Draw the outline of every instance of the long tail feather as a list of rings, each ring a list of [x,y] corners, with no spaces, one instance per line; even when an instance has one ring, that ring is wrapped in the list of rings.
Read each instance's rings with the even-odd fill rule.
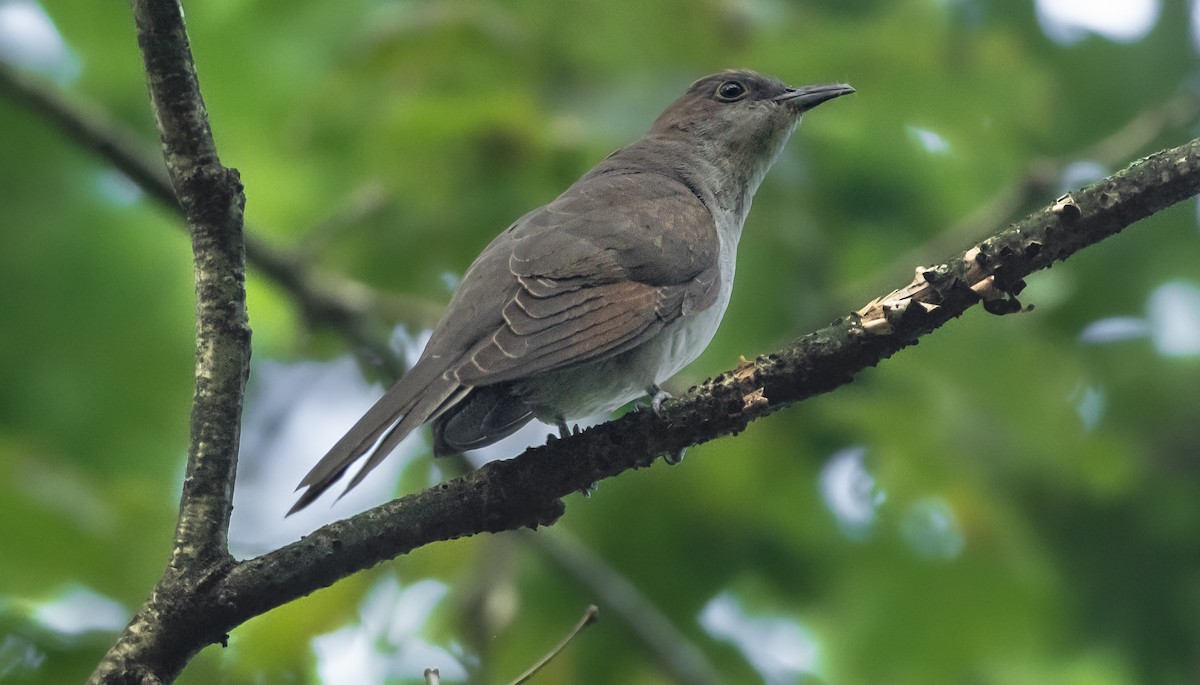
[[[444,386],[428,389],[422,398],[420,404],[402,418],[382,439],[364,464],[349,482],[342,496],[361,482],[366,476],[373,469],[404,440],[407,435],[425,422],[434,418],[450,406],[460,401],[470,392],[471,388],[458,385],[447,381]]]
[[[288,516],[307,507],[342,477],[350,466],[370,450],[384,433],[389,432],[383,443],[376,449],[364,467],[348,486],[347,491],[359,483],[365,473],[376,466],[401,440],[431,417],[460,387],[457,382],[444,379],[436,371],[418,364],[380,398],[302,479],[296,490],[307,487],[289,511]]]

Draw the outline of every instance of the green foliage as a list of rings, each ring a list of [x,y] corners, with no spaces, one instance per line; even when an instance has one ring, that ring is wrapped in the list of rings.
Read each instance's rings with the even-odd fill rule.
[[[795,84],[846,80],[860,91],[811,113],[758,195],[742,243],[734,301],[714,345],[677,381],[680,388],[795,337],[906,282],[914,266],[944,257],[1062,192],[1061,167],[1194,84],[1196,64],[1183,3],[1169,3],[1148,36],[1122,43],[1092,35],[1070,46],[1046,38],[1029,3],[992,0],[818,2],[490,3],[468,1],[297,3],[254,1],[189,3],[187,21],[222,161],[243,173],[251,230],[274,245],[313,249],[315,264],[380,289],[447,301],[446,274],[460,274],[496,231],[556,194],[609,151],[634,138],[690,80],[725,66],[753,67]],[[764,681],[741,643],[704,620],[725,596],[742,612],[741,636],[787,624],[803,635],[775,655],[813,647],[812,673],[787,672],[772,683],[1192,683],[1200,656],[1199,355],[1167,354],[1148,337],[1086,345],[1079,336],[1096,321],[1120,317],[1195,326],[1196,307],[1157,314],[1165,283],[1200,287],[1195,205],[1173,208],[1033,279],[1023,299],[1034,311],[1001,319],[976,310],[840,390],[754,424],[745,434],[692,449],[682,466],[629,473],[567,503],[565,519],[540,535],[574,535],[669,619],[728,683]],[[176,216],[146,199],[130,199],[105,161],[81,150],[13,101],[0,96],[0,293],[0,635],[0,679],[45,683],[82,681],[120,626],[75,636],[50,628],[37,608],[80,585],[134,610],[167,560],[187,438],[192,344],[190,251]],[[180,683],[317,682],[312,638],[364,622],[364,598],[383,582],[438,579],[450,592],[394,645],[376,629],[373,653],[396,655],[418,641],[441,650],[443,675],[457,656],[499,683],[526,668],[569,628],[596,594],[517,536],[502,534],[429,547],[251,622],[193,661]],[[80,67],[67,89],[138,131],[153,150],[154,134],[130,16],[121,4],[51,3],[45,8]],[[534,683],[670,683],[656,655],[601,601],[601,616]],[[335,332],[307,330],[289,295],[250,268],[254,361],[327,359],[349,348]],[[820,486],[832,456],[856,448],[868,477],[862,525],[839,523]],[[945,231],[1026,176],[1039,159],[1053,170],[1030,197],[948,236]],[[382,205],[325,235],[313,229],[368,185],[384,188]],[[1195,111],[1143,139],[1118,165],[1194,134]],[[408,491],[429,479],[428,455],[418,455],[401,480]],[[242,455],[245,483],[263,458],[258,444]],[[283,529],[283,499],[276,516],[256,525]],[[421,682],[418,669],[386,682]],[[260,484],[288,494],[291,482]]]

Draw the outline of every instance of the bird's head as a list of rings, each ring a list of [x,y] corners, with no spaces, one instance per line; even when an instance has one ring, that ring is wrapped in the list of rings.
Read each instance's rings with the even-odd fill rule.
[[[744,168],[752,180],[761,180],[804,113],[826,101],[854,92],[848,84],[827,84],[790,88],[778,79],[748,70],[729,70],[699,79],[664,111],[652,125],[649,135],[681,139],[702,156],[712,159],[718,157]]]

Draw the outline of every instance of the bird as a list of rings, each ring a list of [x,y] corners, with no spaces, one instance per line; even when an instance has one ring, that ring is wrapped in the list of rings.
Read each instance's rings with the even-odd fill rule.
[[[420,358],[311,469],[295,490],[302,492],[288,515],[305,508],[340,479],[357,459],[368,456],[342,494],[359,484],[402,440],[423,424],[431,421],[435,456],[454,454],[492,444],[537,418],[569,436],[568,421],[612,411],[645,395],[656,412],[667,395],[659,386],[702,353],[713,337],[731,298],[738,241],[756,190],[806,111],[855,90],[844,82],[789,88],[779,79],[748,70],[728,70],[700,78],[664,110],[641,139],[608,155],[550,203],[526,213],[497,235],[468,268]]]

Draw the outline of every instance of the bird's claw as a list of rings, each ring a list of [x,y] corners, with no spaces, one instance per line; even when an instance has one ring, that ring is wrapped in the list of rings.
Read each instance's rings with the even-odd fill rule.
[[[661,416],[662,410],[662,404],[673,396],[669,392],[662,390],[658,385],[652,385],[647,388],[646,392],[650,399],[649,404],[639,402],[634,405],[636,410],[641,411],[649,409],[657,416]]]
[[[657,415],[661,415],[662,404],[673,396],[670,393],[661,389],[657,384],[653,384],[647,389],[647,393],[650,397],[650,401],[649,408]]]
[[[558,434],[549,434],[546,442],[552,442],[559,439],[565,439],[582,432],[578,424],[572,427],[567,425],[565,418],[560,417],[554,422],[558,430]]]
[[[652,384],[646,389],[650,399],[649,405],[639,403],[635,406],[638,410],[642,410],[648,407],[656,416],[661,416],[662,412],[662,406],[665,401],[673,397],[670,393],[662,389],[656,384]],[[687,448],[680,448],[679,450],[669,453],[663,455],[664,461],[669,465],[676,465],[682,461]]]

